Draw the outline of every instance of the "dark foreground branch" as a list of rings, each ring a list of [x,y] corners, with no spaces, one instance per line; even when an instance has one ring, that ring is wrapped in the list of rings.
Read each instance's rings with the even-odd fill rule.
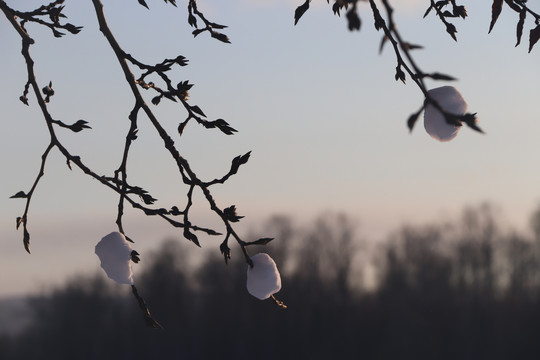
[[[45,166],[49,155],[55,147],[65,157],[67,165],[71,170],[73,165],[105,186],[119,194],[118,208],[116,223],[120,232],[125,235],[125,231],[122,220],[126,202],[146,215],[159,217],[174,227],[181,228],[184,237],[200,247],[200,243],[194,232],[201,232],[212,236],[223,235],[215,230],[192,224],[189,217],[195,190],[202,192],[210,208],[224,223],[226,230],[225,239],[232,237],[236,240],[248,265],[254,266],[247,251],[248,243],[244,242],[235,231],[231,223],[238,221],[241,217],[231,210],[234,206],[222,209],[217,204],[210,190],[211,185],[223,183],[238,171],[240,166],[248,162],[250,153],[234,158],[229,173],[212,181],[202,181],[192,169],[188,161],[179,152],[172,138],[164,128],[142,96],[140,89],[154,91],[159,94],[151,100],[155,106],[164,98],[179,103],[188,115],[187,119],[179,125],[179,136],[191,119],[209,129],[217,129],[227,135],[232,135],[237,131],[223,119],[211,120],[206,119],[206,115],[200,107],[188,103],[188,91],[193,85],[186,81],[182,81],[175,87],[167,72],[174,66],[187,66],[187,60],[182,56],[164,60],[155,65],[148,65],[138,61],[134,56],[125,53],[116,40],[106,22],[102,4],[100,0],[93,1],[99,27],[115,54],[134,97],[135,103],[129,115],[130,125],[126,135],[121,161],[113,176],[100,175],[85,164],[80,157],[71,153],[58,138],[56,131],[58,127],[70,130],[77,133],[90,128],[87,121],[81,119],[70,124],[54,119],[49,110],[48,105],[55,93],[52,81],[40,88],[35,72],[33,59],[30,53],[30,46],[35,43],[25,28],[26,23],[33,23],[48,28],[55,37],[62,37],[66,31],[76,35],[82,28],[63,21],[66,17],[62,13],[64,0],[58,0],[29,12],[22,12],[9,7],[4,0],[0,0],[0,8],[22,41],[22,54],[27,66],[27,78],[20,101],[29,106],[29,92],[35,96],[48,130],[49,144],[43,154],[38,174],[28,192],[20,191],[12,197],[27,199],[23,215],[17,218],[17,230],[22,224],[24,229],[23,241],[25,249],[29,252],[30,235],[28,229],[28,219],[31,200],[45,172]],[[163,141],[164,147],[174,160],[184,183],[188,187],[186,204],[182,210],[176,205],[169,209],[152,207],[157,199],[140,187],[128,183],[128,165],[129,153],[138,134],[139,114],[144,114]],[[194,31],[194,35],[207,31],[215,38],[223,42],[229,42],[225,35],[215,31],[226,27],[209,21],[198,9],[195,0],[190,0],[188,7],[190,24],[195,27],[197,17],[205,26]],[[162,328],[151,316],[145,302],[133,285],[132,291],[140,306],[149,325],[158,328]],[[129,64],[141,71],[140,76],[135,77]],[[165,85],[161,86],[149,80],[153,75]],[[135,256],[135,263],[139,260],[138,253],[134,251]],[[182,216],[182,222],[175,220],[176,216]],[[147,6],[144,1],[138,1],[142,5]],[[126,240],[132,241],[127,235]],[[174,1],[168,0],[175,6]]]

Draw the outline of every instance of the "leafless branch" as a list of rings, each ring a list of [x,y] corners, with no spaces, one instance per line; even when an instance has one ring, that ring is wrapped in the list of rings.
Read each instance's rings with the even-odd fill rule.
[[[28,75],[20,101],[29,106],[28,95],[31,89],[37,101],[47,127],[50,142],[43,154],[39,172],[29,192],[20,191],[12,197],[26,199],[26,205],[23,215],[17,218],[17,228],[23,224],[23,241],[25,249],[29,252],[30,235],[28,231],[29,210],[32,197],[40,181],[44,175],[46,162],[51,151],[56,148],[65,158],[68,166],[72,170],[72,164],[119,195],[116,223],[120,232],[125,234],[123,223],[124,208],[126,202],[146,215],[159,217],[174,227],[181,228],[185,238],[200,246],[200,242],[194,232],[201,232],[213,236],[223,235],[215,230],[192,224],[189,217],[193,201],[193,195],[196,188],[202,192],[211,209],[222,221],[226,229],[225,242],[232,236],[238,244],[248,264],[254,266],[246,249],[250,243],[244,242],[235,231],[231,223],[240,219],[230,207],[222,209],[217,204],[210,190],[211,186],[218,183],[222,184],[238,171],[240,166],[248,162],[250,153],[234,158],[229,172],[220,178],[212,181],[202,181],[192,169],[188,161],[181,155],[172,138],[161,124],[142,96],[140,89],[156,91],[158,95],[151,100],[157,106],[163,97],[179,103],[189,116],[179,126],[179,136],[191,119],[209,129],[216,128],[228,136],[237,132],[223,119],[207,120],[206,115],[201,108],[188,102],[188,91],[193,85],[181,80],[175,88],[167,72],[174,66],[186,66],[188,61],[182,55],[172,59],[166,59],[154,65],[145,64],[130,54],[125,53],[116,40],[106,21],[103,6],[100,0],[92,0],[99,27],[116,56],[134,98],[134,104],[129,114],[130,125],[126,135],[121,161],[113,176],[100,175],[86,165],[79,156],[72,154],[57,137],[56,131],[57,127],[69,129],[76,133],[91,128],[86,121],[81,119],[70,124],[54,119],[47,106],[54,94],[52,81],[40,89],[35,72],[33,59],[30,53],[30,46],[35,43],[25,28],[25,24],[31,22],[48,28],[56,38],[64,35],[63,30],[76,35],[82,28],[63,21],[66,17],[62,14],[64,0],[60,0],[42,6],[32,11],[24,12],[9,7],[4,0],[0,0],[0,8],[15,30],[21,37],[23,57],[26,63]],[[149,121],[162,140],[166,150],[174,160],[184,183],[188,187],[186,206],[180,211],[178,206],[173,206],[169,209],[152,207],[156,200],[145,189],[128,183],[128,162],[130,150],[138,134],[138,122],[142,121],[140,115]],[[215,38],[223,42],[229,42],[227,36],[216,31],[226,27],[209,21],[198,9],[195,0],[190,0],[188,4],[189,23],[196,28],[194,35],[207,31]],[[148,322],[155,327],[160,327],[158,323],[152,319],[144,301],[133,286],[133,293],[140,305]],[[160,86],[148,80],[153,75],[164,84]],[[204,23],[204,28],[197,28],[197,18]],[[138,0],[141,5],[148,7],[144,0]],[[175,220],[177,216],[182,216],[182,222]],[[136,77],[132,71],[142,72]],[[176,6],[176,1],[168,0],[171,4]],[[132,195],[138,195],[138,201]]]

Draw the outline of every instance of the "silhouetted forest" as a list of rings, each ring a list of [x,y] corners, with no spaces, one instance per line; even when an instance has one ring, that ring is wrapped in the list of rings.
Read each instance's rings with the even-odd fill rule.
[[[428,226],[401,228],[380,246],[370,246],[371,240],[360,238],[361,229],[344,216],[333,215],[323,216],[306,228],[299,228],[286,217],[272,218],[260,231],[275,236],[276,240],[261,250],[271,253],[282,272],[283,288],[278,297],[289,306],[285,311],[269,301],[262,302],[250,296],[245,289],[246,267],[238,253],[235,260],[226,267],[221,257],[210,255],[197,265],[191,265],[189,246],[168,240],[155,254],[143,257],[144,270],[137,273],[136,281],[154,316],[165,327],[164,331],[147,328],[128,287],[116,286],[102,275],[79,277],[49,294],[36,296],[29,300],[34,323],[18,336],[0,336],[0,359],[337,359],[540,359],[540,211],[532,215],[530,231],[526,234],[500,229],[498,218],[490,206],[464,210],[462,220]]]

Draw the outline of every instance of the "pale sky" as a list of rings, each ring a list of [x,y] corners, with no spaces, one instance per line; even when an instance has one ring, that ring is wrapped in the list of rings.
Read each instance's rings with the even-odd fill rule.
[[[381,55],[377,54],[381,35],[375,31],[368,3],[360,4],[361,32],[349,33],[344,19],[335,17],[325,1],[316,1],[297,26],[293,26],[293,13],[301,1],[226,2],[210,0],[198,4],[212,21],[229,25],[226,31],[233,44],[221,44],[204,34],[193,40],[184,7],[175,9],[159,1],[149,1],[150,12],[133,2],[104,1],[106,16],[122,47],[140,60],[153,63],[182,54],[190,60],[189,66],[175,73],[174,81],[189,80],[194,83],[189,102],[200,106],[210,119],[223,118],[240,132],[228,137],[192,124],[186,130],[179,149],[204,179],[219,177],[227,171],[232,158],[252,150],[252,158],[229,183],[214,188],[215,199],[221,207],[236,204],[239,214],[247,217],[239,226],[241,234],[273,214],[286,214],[305,222],[324,211],[342,211],[359,221],[361,233],[375,241],[404,223],[422,224],[456,216],[463,207],[489,201],[500,207],[509,226],[525,228],[530,212],[540,203],[540,169],[538,165],[540,123],[537,100],[540,89],[539,48],[527,55],[528,39],[514,49],[517,15],[506,9],[489,36],[490,4],[463,0],[469,11],[468,20],[453,20],[458,29],[458,44],[447,35],[443,26],[435,17],[422,18],[427,1],[397,1],[396,22],[406,40],[426,46],[413,54],[423,71],[449,73],[460,80],[451,84],[461,92],[487,134],[481,135],[466,128],[450,143],[439,143],[427,135],[420,120],[410,135],[405,120],[423,101],[420,91],[411,83],[394,82],[395,57],[389,46]],[[0,296],[36,291],[82,271],[94,272],[100,264],[93,250],[99,239],[115,229],[117,195],[74,169],[71,173],[57,152],[50,157],[44,177],[33,200],[29,216],[32,256],[23,251],[22,232],[15,231],[15,218],[23,213],[24,201],[8,198],[20,190],[28,191],[38,171],[40,157],[47,144],[47,133],[33,96],[27,108],[18,101],[26,79],[19,38],[3,17],[0,21],[1,98],[0,161],[3,171],[0,195]],[[68,3],[65,12],[71,23],[85,26],[80,35],[54,39],[46,30],[28,26],[37,43],[30,49],[35,59],[38,81],[44,85],[52,79],[56,94],[48,107],[55,118],[69,122],[85,118],[93,128],[78,134],[57,130],[63,142],[99,173],[110,175],[119,164],[132,100],[114,56],[98,30],[90,1]],[[133,150],[129,170],[130,183],[140,185],[160,200],[158,206],[184,205],[185,192],[168,154],[151,128],[141,118],[139,136]],[[170,234],[181,240],[181,234],[156,219],[147,219],[141,212],[128,211],[125,231],[138,242],[133,247],[143,253]],[[172,135],[185,114],[177,105],[165,104],[155,110]],[[195,209],[201,226],[219,224],[201,200]],[[201,238],[203,247],[218,253],[221,239]],[[528,22],[523,35],[527,35],[533,23]],[[429,87],[449,85],[431,81]]]

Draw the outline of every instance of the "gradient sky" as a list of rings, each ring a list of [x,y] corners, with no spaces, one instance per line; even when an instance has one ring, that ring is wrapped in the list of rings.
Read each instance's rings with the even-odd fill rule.
[[[403,223],[420,224],[454,218],[463,207],[488,201],[500,207],[509,226],[525,228],[530,213],[540,202],[538,154],[540,149],[538,48],[527,54],[528,39],[514,49],[517,15],[506,8],[491,35],[487,35],[491,7],[487,2],[465,2],[470,18],[453,21],[458,29],[458,43],[454,42],[434,16],[421,19],[428,1],[396,1],[396,21],[404,38],[426,48],[413,53],[420,67],[427,72],[439,71],[459,78],[454,84],[469,103],[469,110],[477,113],[485,136],[464,128],[453,142],[440,143],[427,136],[420,121],[411,135],[406,128],[407,117],[419,108],[424,98],[413,83],[394,82],[395,57],[389,46],[381,55],[377,54],[381,35],[375,31],[368,4],[360,4],[359,14],[363,21],[361,32],[348,33],[344,19],[335,17],[325,1],[315,1],[296,27],[292,16],[300,1],[200,1],[199,8],[213,21],[229,25],[226,32],[233,44],[222,44],[203,34],[194,40],[186,20],[186,9],[148,0],[150,11],[132,2],[104,1],[106,16],[122,47],[140,60],[154,64],[166,57],[186,56],[191,64],[174,74],[175,81],[188,80],[196,85],[190,92],[190,103],[201,107],[210,119],[223,118],[240,132],[232,137],[189,124],[179,148],[201,177],[209,179],[225,174],[233,157],[252,150],[252,158],[231,181],[213,190],[220,207],[236,204],[239,214],[247,217],[239,226],[241,233],[274,214],[286,214],[305,222],[324,211],[343,211],[359,221],[361,234],[376,241]],[[29,217],[32,256],[23,251],[22,233],[15,230],[15,217],[22,215],[24,202],[8,197],[31,186],[47,143],[46,128],[31,95],[29,108],[19,102],[26,76],[18,37],[4,18],[0,20],[1,101],[0,160],[2,171],[0,193],[0,296],[39,291],[80,271],[94,271],[100,265],[93,249],[99,239],[115,229],[116,195],[75,169],[70,172],[57,152],[50,157],[44,177],[33,200]],[[98,173],[110,175],[120,162],[128,115],[133,102],[116,60],[97,27],[90,2],[68,2],[65,12],[71,22],[85,27],[79,35],[55,39],[45,30],[31,25],[28,30],[37,42],[32,48],[39,83],[44,85],[52,80],[56,93],[49,108],[54,117],[69,123],[84,118],[93,128],[78,134],[57,130],[62,141]],[[129,182],[143,187],[160,200],[158,206],[182,205],[186,195],[172,162],[153,129],[141,119],[139,137],[131,154]],[[140,252],[152,248],[166,236],[181,237],[178,232],[135,211],[127,211],[126,230]],[[186,114],[175,104],[164,104],[155,110],[171,134]],[[201,200],[195,208],[201,226],[219,224]],[[221,239],[202,239],[202,246],[216,252]],[[524,37],[533,24],[526,22]],[[447,85],[431,81],[429,87]]]

